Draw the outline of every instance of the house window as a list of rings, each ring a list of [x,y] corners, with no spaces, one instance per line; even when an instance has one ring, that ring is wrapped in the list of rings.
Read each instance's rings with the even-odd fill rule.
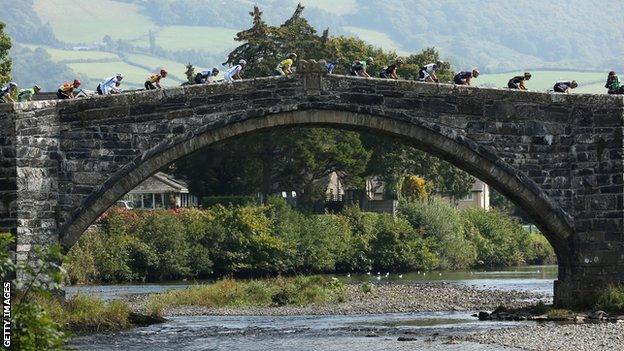
[[[154,194],[143,194],[143,206],[141,207],[148,209],[153,209],[154,207]]]
[[[131,199],[134,208],[141,208],[143,207],[142,202],[142,195],[140,194],[133,194],[131,195]]]
[[[474,192],[469,193],[468,195],[461,199],[461,201],[474,201],[475,196]]]
[[[164,206],[164,194],[160,193],[162,194],[154,194],[154,202],[155,208],[163,208]]]

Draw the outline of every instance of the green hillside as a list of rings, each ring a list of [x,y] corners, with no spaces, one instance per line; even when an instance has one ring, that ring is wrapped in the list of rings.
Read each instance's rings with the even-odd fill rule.
[[[141,15],[141,9],[139,5],[110,0],[86,1],[60,0],[36,0],[33,7],[36,13],[44,23],[49,22],[57,38],[66,43],[88,43],[101,42],[104,35],[109,35],[115,39],[131,39],[139,37],[147,33],[149,29],[156,26],[149,17]]]

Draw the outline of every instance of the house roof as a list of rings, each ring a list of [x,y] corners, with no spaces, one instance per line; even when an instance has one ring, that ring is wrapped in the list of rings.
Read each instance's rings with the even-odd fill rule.
[[[184,194],[189,192],[187,183],[184,181],[176,179],[172,176],[162,172],[157,172],[157,173],[146,179],[128,193],[138,194],[151,193],[157,193],[172,192]]]
[[[176,179],[172,176],[162,172],[158,172],[151,177],[153,177],[162,182],[182,192],[188,192],[188,184],[184,181]]]

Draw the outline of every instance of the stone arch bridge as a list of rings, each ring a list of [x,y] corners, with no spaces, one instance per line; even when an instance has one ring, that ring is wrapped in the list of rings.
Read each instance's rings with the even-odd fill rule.
[[[18,259],[29,259],[33,245],[60,242],[66,250],[70,248],[89,225],[120,197],[163,166],[213,143],[268,129],[296,126],[324,126],[378,133],[412,145],[448,161],[486,182],[507,196],[529,214],[554,247],[558,257],[559,276],[555,284],[555,302],[559,305],[575,305],[591,301],[596,292],[612,283],[624,283],[624,97],[603,95],[562,95],[340,76],[324,74],[324,63],[302,61],[296,76],[263,78],[206,86],[192,86],[70,101],[45,101],[0,105],[0,231],[10,231],[16,234]]]

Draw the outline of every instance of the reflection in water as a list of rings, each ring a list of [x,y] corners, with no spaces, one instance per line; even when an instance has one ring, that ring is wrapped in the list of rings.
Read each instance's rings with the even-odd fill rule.
[[[332,316],[226,316],[171,317],[166,323],[117,333],[83,336],[73,339],[71,345],[78,350],[129,350],[144,351],[158,349],[175,349],[179,351],[202,350],[262,350],[283,351],[334,350],[356,349],[360,351],[397,350],[516,350],[499,346],[488,346],[464,342],[459,343],[448,337],[494,328],[502,328],[517,325],[522,322],[480,322],[465,312],[434,312],[430,313],[405,313],[374,315]],[[485,289],[512,290],[525,290],[552,295],[552,285],[557,273],[557,266],[531,266],[484,271],[436,272],[420,272],[404,273],[401,278],[391,272],[356,274],[337,276],[340,280],[347,282],[385,282],[390,281],[413,282],[445,281]],[[183,289],[189,286],[189,282],[166,284],[115,285],[101,286],[76,286],[67,288],[68,296],[78,293],[87,293],[109,300],[125,295],[160,292],[172,289]],[[415,340],[398,341],[399,336]]]
[[[421,282],[442,281],[453,282],[479,288],[505,290],[524,290],[552,295],[553,283],[557,276],[557,265],[531,266],[499,268],[495,270],[412,272],[401,274],[402,278],[397,274],[389,272],[381,272],[377,280],[377,272],[366,274],[351,274],[349,278],[345,275],[334,275],[343,282],[363,282],[367,281],[376,282],[398,281],[403,282]],[[95,295],[107,301],[127,295],[163,292],[169,290],[187,288],[190,284],[203,283],[208,283],[212,281],[199,281],[195,282],[176,282],[153,284],[86,285],[66,287],[66,293],[68,297],[80,293]],[[390,273],[386,278],[386,273]]]
[[[91,350],[96,344],[98,350],[152,350],[155,346],[161,349],[192,350],[293,350],[297,351],[318,350],[343,350],[356,348],[360,351],[381,350],[515,350],[511,348],[491,347],[463,342],[459,344],[448,337],[495,328],[502,328],[517,325],[521,322],[478,322],[467,313],[457,312],[426,313],[343,316],[323,316],[239,317],[235,316],[219,317],[206,316],[202,317],[173,317],[165,324],[136,329],[120,333],[78,337],[72,341],[72,346],[78,350]],[[397,341],[399,337],[412,339],[409,341]]]

